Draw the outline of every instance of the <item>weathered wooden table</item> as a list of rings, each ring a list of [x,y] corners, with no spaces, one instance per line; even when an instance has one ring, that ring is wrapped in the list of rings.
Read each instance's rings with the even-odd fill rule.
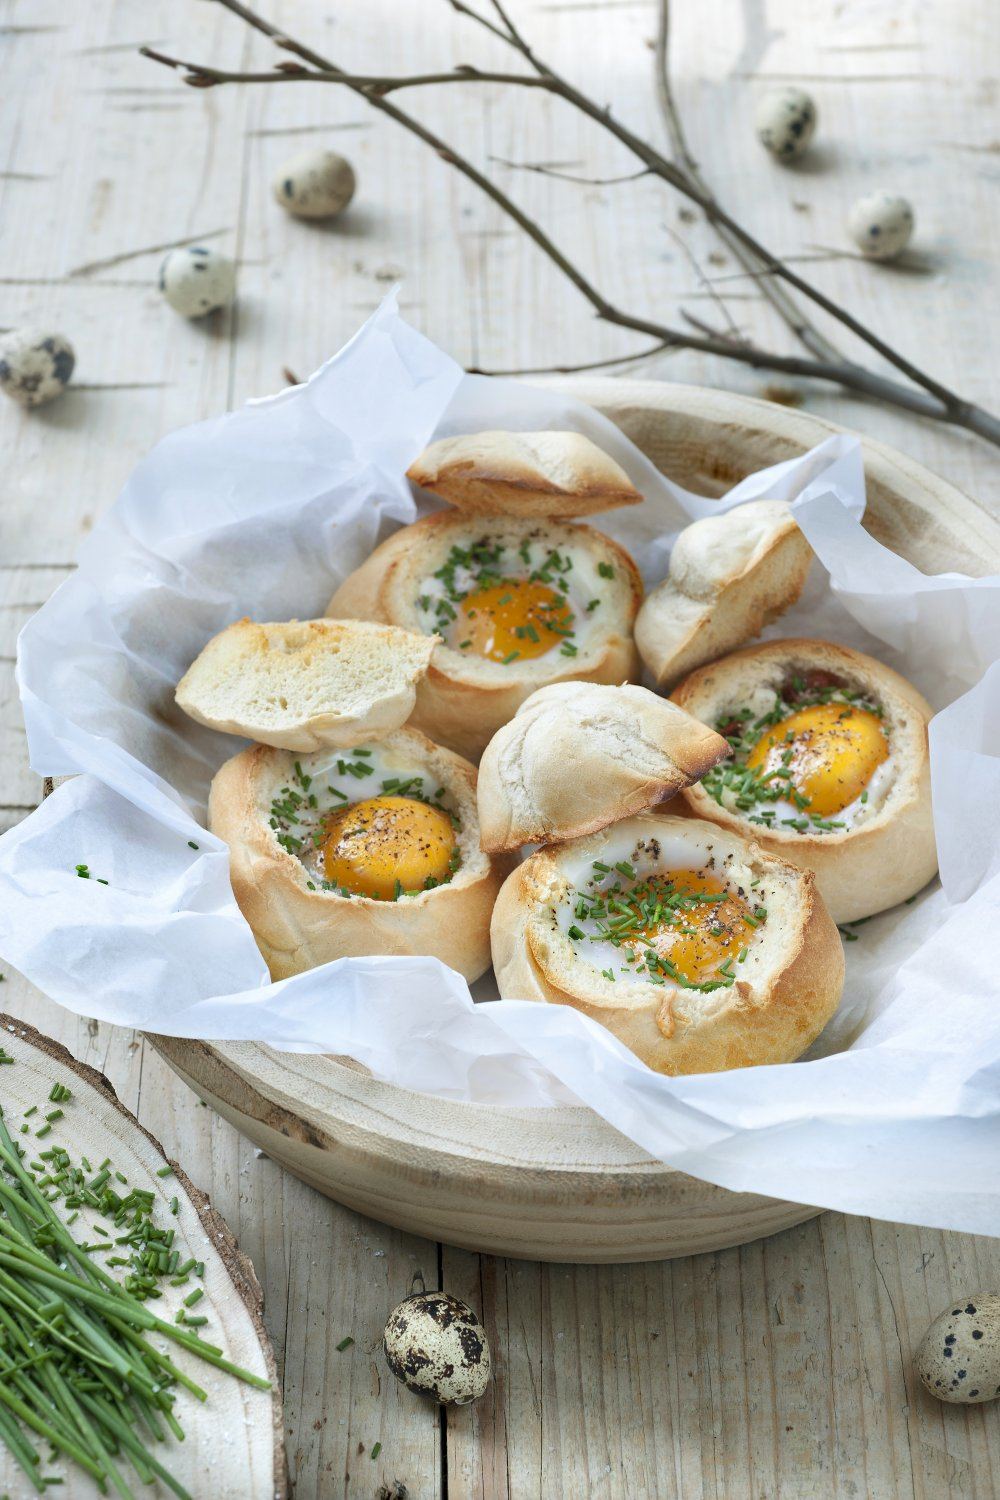
[[[930,1318],[957,1292],[1000,1285],[1000,1243],[832,1214],[742,1250],[652,1266],[577,1268],[495,1261],[404,1236],[327,1202],[264,1159],[191,1095],[136,1036],[67,1015],[9,972],[1,1000],[105,1071],[126,1102],[209,1193],[253,1260],[266,1291],[270,1331],[284,1363],[290,1458],[299,1498],[337,1495],[569,1497],[994,1496],[1000,1410],[943,1408],[923,1395],[909,1357]],[[140,456],[165,432],[281,386],[283,367],[303,375],[341,344],[398,278],[406,314],[461,360],[495,368],[602,359],[638,347],[629,335],[602,326],[493,207],[415,141],[338,89],[298,86],[192,92],[135,53],[144,41],[222,66],[270,66],[271,50],[213,5],[180,0],[0,1],[2,326],[42,322],[66,331],[80,354],[76,386],[60,403],[36,413],[0,412],[5,460],[0,505],[0,828],[36,805],[40,781],[28,770],[12,671],[16,630],[70,570],[76,547]],[[975,0],[924,8],[888,0],[703,0],[675,8],[675,79],[690,139],[715,190],[763,238],[949,383],[999,408],[996,19]],[[492,168],[619,301],[649,311],[706,310],[721,292],[737,322],[784,339],[755,286],[669,192],[646,181],[582,187],[494,164]],[[497,1376],[484,1402],[441,1419],[388,1379],[377,1346],[388,1307],[419,1285],[444,1285],[480,1309],[494,1346]],[[656,8],[645,0],[520,0],[515,10],[542,53],[661,140],[650,75]],[[324,5],[323,0],[268,1],[268,15],[357,69],[399,72],[502,59],[441,0]],[[619,150],[563,105],[493,86],[429,91],[407,103],[479,159],[539,160],[603,178],[631,170]],[[661,358],[642,372],[791,399],[902,447],[990,506],[1000,503],[997,454],[974,440],[858,402],[686,354]],[[323,140],[350,155],[361,179],[355,207],[332,227],[294,223],[271,202],[270,179],[288,153]],[[165,306],[154,285],[162,246],[204,239],[239,258],[240,300],[231,315],[190,325]],[[817,147],[800,167],[781,170],[764,157],[750,129],[753,99],[771,80],[801,81],[814,90],[822,117]],[[847,252],[844,210],[868,186],[905,191],[917,205],[918,235],[905,267],[872,267]]]

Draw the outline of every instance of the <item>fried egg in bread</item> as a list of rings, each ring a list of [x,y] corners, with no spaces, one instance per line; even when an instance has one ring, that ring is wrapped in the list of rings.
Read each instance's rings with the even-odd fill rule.
[[[674,701],[728,738],[733,758],[711,769],[700,784],[682,792],[691,812],[758,839],[766,847],[815,874],[827,905],[837,922],[856,921],[899,903],[921,889],[936,873],[927,736],[931,708],[916,690],[894,672],[864,654],[825,642],[793,640],[747,648],[695,672],[674,690]]]
[[[844,959],[839,936],[810,875],[764,852],[756,843],[708,822],[649,812],[560,846],[548,846],[533,854],[507,878],[497,901],[491,926],[494,967],[502,996],[571,1005],[604,1025],[655,1071],[678,1074],[794,1060],[810,1045],[836,1009],[843,985]]]
[[[428,674],[417,687],[416,709],[410,722],[438,742],[476,760],[495,731],[510,719],[529,693],[548,683],[573,679],[615,683],[636,678],[639,662],[631,631],[643,590],[633,559],[616,543],[587,525],[538,519],[471,517],[441,512],[396,532],[332,597],[327,614],[377,620],[439,637]]]
[[[430,954],[474,981],[489,965],[488,919],[507,865],[484,854],[479,847],[474,766],[405,728],[373,743],[340,752],[328,750],[302,755],[257,745],[226,762],[213,780],[209,808],[210,828],[229,844],[233,890],[275,980],[344,956],[379,954]]]

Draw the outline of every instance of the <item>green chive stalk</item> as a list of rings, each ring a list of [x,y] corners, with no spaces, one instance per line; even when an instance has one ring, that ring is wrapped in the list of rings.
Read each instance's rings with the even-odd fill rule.
[[[147,1338],[160,1335],[212,1366],[257,1389],[269,1390],[269,1381],[226,1360],[222,1351],[192,1330],[206,1320],[186,1317],[187,1326],[156,1317],[145,1302],[160,1295],[161,1277],[180,1285],[205,1268],[191,1257],[182,1267],[172,1246],[174,1233],[157,1228],[151,1215],[156,1194],[137,1188],[119,1196],[114,1183],[126,1186],[124,1176],[104,1161],[89,1182],[60,1147],[42,1151],[40,1161],[30,1160],[12,1138],[0,1110],[0,1438],[37,1494],[56,1481],[43,1475],[35,1437],[91,1475],[103,1493],[115,1492],[122,1500],[137,1500],[126,1467],[145,1485],[159,1479],[181,1500],[192,1500],[187,1491],[149,1451],[149,1442],[185,1436],[173,1409],[178,1386],[205,1402],[206,1392]],[[86,1204],[125,1232],[114,1238],[104,1224],[94,1226],[99,1242],[87,1246],[75,1241],[53,1203],[61,1197],[73,1213]],[[129,1268],[122,1285],[91,1254],[118,1245],[128,1252],[111,1262]],[[64,1105],[74,1096],[63,1084],[55,1084],[49,1101]],[[184,1299],[185,1307],[195,1307],[203,1295],[199,1287]],[[63,1117],[58,1109],[45,1118],[45,1134]]]

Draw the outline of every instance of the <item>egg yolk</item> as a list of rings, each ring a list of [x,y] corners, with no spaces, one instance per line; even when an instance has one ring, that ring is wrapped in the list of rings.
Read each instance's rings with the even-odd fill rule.
[[[573,615],[560,593],[539,581],[502,581],[467,594],[460,606],[456,629],[460,650],[467,640],[470,650],[489,660],[506,664],[513,659],[532,659],[543,655],[568,635],[573,629]]]
[[[671,969],[690,984],[700,984],[721,978],[733,979],[733,974],[719,975],[724,964],[731,968],[758,922],[750,920],[750,909],[746,901],[704,870],[674,870],[652,878],[630,892],[628,904],[633,906],[638,896],[642,925],[624,943],[642,960],[650,945],[669,975]]]
[[[438,884],[450,876],[456,843],[454,829],[449,815],[443,810],[403,796],[379,796],[352,804],[331,814],[324,822],[324,837],[321,847],[325,879],[354,894],[392,901],[401,892],[422,891],[429,879]]]
[[[763,774],[785,778],[798,795],[808,801],[808,811],[824,819],[841,812],[861,795],[877,769],[889,756],[889,746],[880,718],[870,711],[839,702],[804,707],[766,730],[746,760],[749,768]]]

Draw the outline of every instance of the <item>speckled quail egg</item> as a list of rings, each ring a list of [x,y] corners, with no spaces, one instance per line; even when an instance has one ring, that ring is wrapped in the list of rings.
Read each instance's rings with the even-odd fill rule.
[[[9,397],[25,407],[38,407],[62,394],[70,380],[75,364],[75,352],[69,341],[61,335],[34,329],[11,330],[0,342],[0,389]]]
[[[945,1402],[960,1404],[979,1404],[1000,1397],[1000,1294],[978,1293],[968,1298],[956,1298],[930,1326],[916,1353],[915,1368],[923,1384],[932,1395]]]
[[[214,249],[203,247],[185,247],[171,250],[161,265],[159,277],[159,287],[170,306],[187,318],[200,318],[231,303],[235,294],[235,267],[229,257]]]
[[[273,191],[276,201],[293,216],[306,219],[323,219],[339,214],[350,202],[356,189],[356,178],[350,163],[337,153],[323,149],[312,149],[297,155],[285,163],[274,179]]]
[[[847,225],[851,237],[867,258],[889,260],[901,253],[912,237],[915,221],[913,208],[907,199],[897,194],[879,190],[864,196],[856,201],[849,211]]]
[[[384,1330],[384,1351],[390,1371],[412,1392],[431,1397],[442,1405],[463,1405],[482,1397],[489,1380],[491,1367],[490,1350],[485,1331],[471,1308],[450,1294],[436,1291],[417,1294],[404,1299],[390,1314]]]
[[[808,93],[798,87],[784,87],[768,92],[759,100],[755,113],[755,126],[758,138],[770,153],[780,160],[790,160],[802,154],[812,138],[817,122],[817,109],[814,101]]]

